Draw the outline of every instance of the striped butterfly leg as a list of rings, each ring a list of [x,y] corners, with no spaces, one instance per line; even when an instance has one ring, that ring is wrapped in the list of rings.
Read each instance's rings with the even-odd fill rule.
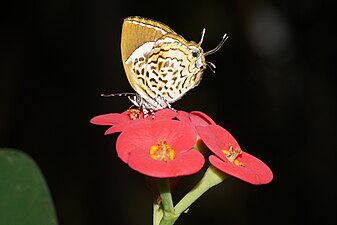
[[[147,118],[149,114],[150,111],[152,115],[153,120],[154,118],[154,111],[150,109],[149,111],[147,108],[142,107],[143,115],[144,113],[144,118]]]
[[[171,104],[167,102],[167,107],[172,110],[176,112],[178,111],[172,107]]]

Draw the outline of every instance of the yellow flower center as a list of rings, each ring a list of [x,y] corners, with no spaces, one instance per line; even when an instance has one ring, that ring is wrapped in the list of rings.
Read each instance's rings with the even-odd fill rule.
[[[239,148],[233,148],[233,147],[230,143],[228,150],[224,150],[222,151],[225,155],[228,161],[235,164],[235,165],[240,166],[244,166],[244,164],[237,159],[238,156],[242,154],[242,150]]]
[[[174,159],[175,155],[175,153],[171,146],[167,144],[165,140],[158,139],[157,145],[151,146],[150,151],[150,155],[153,159],[165,162],[168,162]]]
[[[127,111],[129,112],[130,120],[133,120],[140,119],[140,115],[141,111],[139,109],[135,109],[129,108]]]

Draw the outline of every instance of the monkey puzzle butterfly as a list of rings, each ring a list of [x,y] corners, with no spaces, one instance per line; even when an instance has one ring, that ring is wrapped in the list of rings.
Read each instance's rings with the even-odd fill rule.
[[[205,31],[203,30],[201,39],[199,43],[191,42],[186,41],[183,37],[174,32],[171,28],[160,22],[154,20],[138,17],[129,17],[124,20],[122,29],[121,46],[122,59],[125,71],[129,82],[136,93],[125,93],[106,95],[102,96],[127,96],[133,104],[143,110],[145,118],[150,111],[154,116],[154,111],[166,108],[171,108],[170,104],[178,100],[190,90],[195,87],[200,83],[203,72],[207,66],[214,72],[215,66],[213,63],[205,61],[205,56],[209,55],[217,51],[227,39],[226,33],[216,48],[204,53],[201,47]]]

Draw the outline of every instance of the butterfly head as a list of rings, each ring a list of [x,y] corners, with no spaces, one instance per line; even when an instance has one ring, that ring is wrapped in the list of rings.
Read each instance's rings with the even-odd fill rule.
[[[205,57],[208,55],[210,55],[218,51],[222,46],[228,38],[228,36],[229,35],[225,34],[219,44],[213,49],[206,52],[203,52],[201,45],[203,42],[206,29],[204,28],[202,32],[202,34],[201,38],[199,42],[196,46],[197,51],[192,51],[192,55],[196,57],[202,56],[201,60],[203,68],[204,69],[205,69],[207,65],[211,70],[214,74],[216,66],[211,62],[207,61],[205,61]],[[196,66],[198,65],[200,64],[196,64]],[[201,68],[201,65],[200,66]]]
[[[142,107],[143,103],[143,101],[140,95],[135,93],[131,95],[129,95],[127,96],[132,103],[136,106],[138,107]]]
[[[188,47],[191,53],[189,56],[190,63],[191,61],[193,66],[194,65],[195,68],[198,69],[204,70],[206,68],[206,64],[207,64],[205,60],[204,54],[202,48],[198,45],[192,45]]]

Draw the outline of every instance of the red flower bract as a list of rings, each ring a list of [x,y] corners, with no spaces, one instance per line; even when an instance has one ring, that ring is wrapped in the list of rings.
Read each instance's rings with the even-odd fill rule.
[[[260,184],[264,184],[268,183],[272,180],[273,176],[272,172],[267,165],[262,162],[262,161],[247,153],[242,151],[239,145],[232,135],[228,131],[221,127],[217,125],[211,125],[206,127],[197,127],[198,134],[199,134],[202,140],[206,145],[215,155],[211,155],[209,158],[210,163],[215,167],[225,173],[255,185]]]
[[[199,111],[193,111],[189,113],[188,113],[184,111],[178,111],[178,115],[177,116],[178,120],[179,120],[186,123],[191,123],[195,126],[205,126],[213,124],[216,124],[209,116]]]
[[[192,174],[198,172],[202,167],[204,163],[204,159],[201,153],[193,149],[196,139],[196,133],[192,126],[176,120],[161,120],[157,121],[149,121],[132,126],[124,130],[117,139],[116,148],[119,157],[133,169],[143,174],[154,177],[161,178],[165,178],[181,176]]]
[[[174,118],[177,114],[178,113],[170,109],[164,109],[156,112],[154,119],[150,116],[146,118],[144,118],[144,114],[140,111],[142,110],[134,109],[130,109],[128,110],[127,110],[122,113],[112,113],[100,115],[93,118],[89,121],[93,124],[100,125],[107,125],[112,126],[108,129],[107,129],[105,133],[106,135],[118,132],[121,132],[128,127],[147,120],[161,120],[170,119]]]

